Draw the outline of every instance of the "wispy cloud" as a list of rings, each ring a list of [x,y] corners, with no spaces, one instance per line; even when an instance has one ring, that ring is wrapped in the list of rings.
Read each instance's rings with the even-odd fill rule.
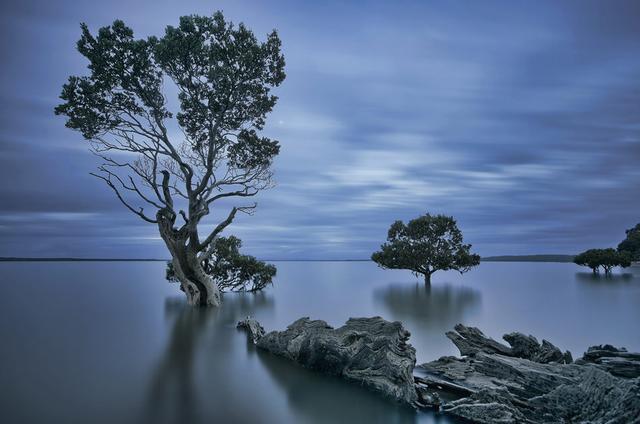
[[[216,6],[236,21],[244,21],[260,35],[276,26],[283,40],[288,76],[265,131],[282,142],[282,151],[275,163],[276,188],[259,195],[256,216],[240,216],[230,230],[244,240],[246,251],[268,258],[325,258],[366,257],[384,239],[389,223],[428,211],[455,214],[468,239],[483,254],[547,252],[559,253],[615,244],[640,217],[640,94],[637,77],[640,73],[640,5],[635,0],[607,2],[607,13],[602,13],[602,2],[468,3],[462,8],[453,2],[370,2],[365,6],[354,3],[223,2]],[[182,14],[211,12],[211,6],[198,2],[162,3],[117,1],[98,5],[30,0],[2,5],[0,32],[3,69],[0,84],[0,255],[166,256],[155,228],[127,213],[102,184],[87,175],[96,164],[81,136],[68,130],[51,111],[67,75],[79,72],[86,65],[73,49],[79,33],[77,22],[86,21],[94,29],[120,17],[140,34],[158,34]],[[214,208],[215,217],[224,215],[229,203]]]

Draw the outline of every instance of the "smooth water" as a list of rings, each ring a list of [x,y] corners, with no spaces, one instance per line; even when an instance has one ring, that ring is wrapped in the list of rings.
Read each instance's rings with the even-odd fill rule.
[[[521,331],[549,340],[578,357],[589,345],[609,343],[640,352],[640,268],[609,278],[595,278],[573,264],[524,263],[484,263],[464,276],[454,273],[435,273],[431,289],[427,289],[408,272],[382,270],[368,262],[277,262],[278,276],[274,286],[259,294],[225,295],[222,309],[199,310],[187,307],[177,287],[164,281],[164,262],[85,262],[35,263],[0,263],[0,421],[4,423],[315,423],[363,422],[374,423],[452,423],[452,419],[433,413],[416,413],[357,386],[308,371],[279,358],[255,350],[234,326],[238,320],[252,314],[268,330],[281,329],[302,315],[325,320],[337,327],[349,317],[379,315],[389,320],[401,320],[411,332],[419,363],[458,352],[443,334],[459,322],[479,327],[495,339],[510,331]]]

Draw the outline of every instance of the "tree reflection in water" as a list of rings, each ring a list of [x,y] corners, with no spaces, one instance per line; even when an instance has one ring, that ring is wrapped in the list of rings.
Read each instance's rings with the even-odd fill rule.
[[[481,308],[481,295],[479,291],[468,287],[450,284],[434,283],[429,287],[419,283],[394,283],[391,285],[374,291],[374,301],[385,308],[388,312],[387,319],[402,321],[412,334],[410,342],[416,348],[418,360],[431,360],[443,355],[457,354],[457,350],[444,335],[458,323],[463,323],[473,325],[473,318],[478,315]]]
[[[596,285],[602,284],[603,285],[609,285],[617,283],[631,283],[633,280],[638,278],[638,276],[631,272],[626,272],[619,274],[594,274],[591,272],[576,272],[575,277],[577,281],[582,282],[588,283]]]
[[[241,318],[260,310],[273,308],[273,298],[265,293],[244,293],[225,296],[223,308],[195,308],[188,305],[183,298],[168,298],[165,302],[165,317],[172,323],[166,348],[151,378],[146,407],[140,422],[159,424],[183,422],[190,423],[211,422],[212,416],[223,420],[232,418],[237,407],[227,400],[225,390],[229,381],[236,379],[230,359],[234,357],[229,353],[243,337],[231,328]]]
[[[388,309],[395,319],[412,321],[424,325],[439,327],[450,327],[463,320],[466,313],[478,308],[480,304],[480,292],[471,288],[446,284],[442,285],[438,284],[426,287],[422,284],[394,284],[374,292],[374,298]]]

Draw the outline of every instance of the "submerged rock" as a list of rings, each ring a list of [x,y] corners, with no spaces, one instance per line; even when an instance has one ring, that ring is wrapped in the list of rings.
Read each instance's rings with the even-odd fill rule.
[[[419,366],[425,375],[415,380],[418,385],[431,390],[457,395],[459,399],[444,404],[441,409],[450,414],[479,423],[554,423],[575,422],[604,423],[640,423],[640,378],[622,378],[606,371],[606,367],[587,363],[584,359],[572,364],[559,349],[544,340],[541,346],[533,336],[525,336],[520,333],[512,333],[503,337],[511,344],[509,348],[487,338],[477,329],[458,325],[455,330],[462,330],[450,337],[460,349],[463,358],[445,357]],[[608,355],[624,355],[625,360],[632,360],[635,356],[624,351],[607,349],[591,349],[585,356],[595,361]]]
[[[418,399],[413,374],[416,360],[415,349],[407,342],[411,334],[398,322],[390,322],[378,317],[371,318],[350,318],[344,326],[334,329],[324,321],[302,318],[294,322],[283,331],[274,331],[257,338],[256,344],[258,348],[289,359],[307,368],[343,378],[361,385],[404,403],[414,405]],[[259,326],[255,320],[245,320],[238,325],[249,330],[252,336],[260,333],[253,330]]]

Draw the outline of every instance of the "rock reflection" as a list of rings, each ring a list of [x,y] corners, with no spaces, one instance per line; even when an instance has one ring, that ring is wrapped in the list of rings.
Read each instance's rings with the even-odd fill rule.
[[[171,324],[167,345],[156,369],[151,378],[146,404],[141,421],[148,423],[168,423],[185,422],[189,423],[210,422],[213,415],[220,418],[225,416],[225,407],[220,408],[220,404],[226,403],[217,397],[224,388],[224,384],[235,377],[230,367],[218,359],[222,358],[227,361],[238,333],[232,327],[238,319],[262,309],[273,309],[273,298],[264,293],[244,293],[225,296],[223,308],[194,308],[187,305],[183,298],[169,298],[165,300],[165,316]],[[219,408],[216,415],[206,409],[214,407]],[[226,404],[227,409],[234,406]],[[216,370],[210,371],[212,365]]]
[[[394,318],[401,321],[412,322],[422,327],[435,327],[449,330],[456,324],[464,321],[467,314],[480,308],[481,296],[479,291],[471,288],[451,285],[452,284],[426,286],[420,283],[413,284],[397,283],[374,292],[374,299],[388,309]]]
[[[260,361],[272,378],[286,393],[289,409],[298,416],[296,421],[308,423],[364,422],[371,423],[416,423],[418,419],[418,413],[410,408],[398,404],[393,401],[382,398],[377,394],[333,376],[328,376],[305,369],[287,360],[262,351],[256,350]]]

